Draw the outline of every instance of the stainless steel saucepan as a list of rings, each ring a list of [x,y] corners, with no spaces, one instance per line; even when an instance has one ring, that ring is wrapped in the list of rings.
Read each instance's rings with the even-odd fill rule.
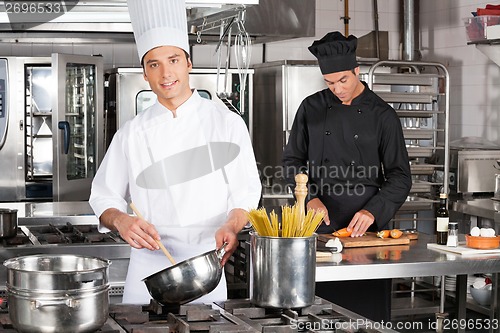
[[[4,265],[7,269],[7,288],[9,312],[9,316],[15,329],[19,332],[53,333],[64,332],[94,332],[103,326],[108,317],[109,291],[110,286],[108,276],[110,260],[87,256],[63,254],[59,255],[41,254],[12,258],[5,261]]]
[[[0,208],[0,238],[8,238],[13,237],[17,235],[18,222],[17,215],[17,209],[12,209]]]
[[[221,261],[225,253],[225,249],[226,243],[220,249],[210,251],[178,263],[175,265],[162,270],[143,279],[152,298],[163,305],[172,304],[184,304],[192,301],[214,290],[219,283],[223,272]]]

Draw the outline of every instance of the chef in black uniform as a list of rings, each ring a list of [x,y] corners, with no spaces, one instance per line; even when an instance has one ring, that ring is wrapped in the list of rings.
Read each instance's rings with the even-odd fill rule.
[[[297,172],[307,172],[309,176],[309,193],[307,209],[321,209],[327,212],[324,223],[318,228],[318,233],[329,233],[344,227],[352,230],[352,237],[359,237],[367,231],[374,231],[383,229],[406,199],[412,184],[408,157],[400,121],[394,109],[369,89],[365,82],[359,80],[359,66],[356,59],[357,38],[351,35],[346,38],[339,32],[332,32],[310,45],[309,50],[316,57],[327,88],[304,99],[297,112],[283,158],[286,175],[291,181]],[[374,320],[390,320],[391,279],[316,283],[316,294]]]

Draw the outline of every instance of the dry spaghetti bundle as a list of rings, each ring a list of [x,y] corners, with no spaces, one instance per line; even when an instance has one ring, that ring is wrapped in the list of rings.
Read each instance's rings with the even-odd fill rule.
[[[265,208],[249,210],[248,217],[253,227],[259,236],[286,237],[307,237],[312,236],[322,222],[325,215],[323,211],[309,210],[305,216],[299,207],[296,203],[294,206],[282,206],[281,226],[278,220],[278,216],[273,210],[268,217],[268,215]]]
[[[281,226],[278,220],[278,216],[273,210],[268,218],[268,216],[265,208],[253,209],[248,213],[248,219],[259,236],[286,237],[311,237],[323,220],[325,213],[322,211],[310,210],[305,214],[304,200],[307,194],[307,189],[306,185],[308,178],[306,174],[299,174],[295,176],[296,183],[295,194],[297,201],[295,205],[291,206],[282,206]]]
[[[271,213],[269,218],[265,208],[258,209],[252,209],[248,214],[248,218],[252,225],[255,231],[260,235],[272,236],[277,237],[279,233],[279,226],[278,217],[274,210]]]

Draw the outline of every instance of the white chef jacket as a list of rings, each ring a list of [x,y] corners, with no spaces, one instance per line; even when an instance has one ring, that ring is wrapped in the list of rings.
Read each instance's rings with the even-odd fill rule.
[[[172,112],[158,102],[128,122],[115,135],[93,181],[89,202],[96,215],[100,216],[106,209],[115,208],[126,213],[128,202],[132,201],[147,221],[155,225],[165,246],[177,262],[182,261],[215,249],[215,232],[225,221],[229,211],[236,208],[249,209],[256,207],[260,198],[261,186],[249,134],[243,119],[221,105],[203,98],[194,90],[192,96],[176,110],[177,117],[173,117]],[[148,304],[151,298],[142,279],[171,265],[162,252],[131,248],[130,262],[124,290],[123,303]],[[230,159],[221,161],[215,151],[208,149],[213,142],[240,148],[234,160],[234,148]],[[221,283],[213,292],[200,298],[196,302],[222,301],[227,298],[224,274]],[[101,225],[100,231],[110,231]]]

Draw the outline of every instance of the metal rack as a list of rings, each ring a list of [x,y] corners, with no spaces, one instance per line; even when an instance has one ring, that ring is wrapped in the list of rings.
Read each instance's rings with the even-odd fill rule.
[[[92,139],[92,118],[95,114],[94,97],[94,71],[93,66],[67,66],[67,73],[66,98],[66,110],[65,115],[68,122],[73,141],[69,148],[69,157],[68,164],[70,177],[78,178],[85,177],[92,172],[93,164],[91,159],[94,154],[94,148]]]
[[[410,161],[412,184],[409,197],[391,222],[397,227],[401,221],[407,220],[411,221],[413,229],[417,229],[418,222],[434,223],[434,213],[422,218],[420,212],[432,210],[438,198],[440,192],[449,192],[449,95],[450,86],[448,71],[443,64],[430,62],[396,61],[379,61],[370,67],[367,80],[369,87],[394,108],[401,121],[404,136]],[[439,307],[433,302],[415,302],[421,298],[415,297],[419,291],[413,279],[408,279],[409,287],[409,306],[397,306],[398,312],[393,309],[392,315],[402,314],[406,311],[414,313],[436,313],[437,318],[444,313],[445,299],[444,277],[442,277],[440,292]],[[376,69],[382,66],[390,68],[390,73],[375,73]]]
[[[30,182],[44,180],[50,180],[52,176],[52,131],[51,127],[52,119],[52,110],[50,106],[50,96],[47,96],[44,84],[51,75],[51,68],[46,66],[38,66],[26,66],[25,99],[26,104],[25,121],[26,161],[26,180]]]
[[[368,86],[395,109],[401,121],[409,157],[412,176],[412,187],[410,191],[410,196],[398,213],[394,221],[396,225],[400,220],[404,220],[401,215],[412,215],[410,219],[415,229],[418,221],[428,221],[433,219],[419,218],[419,212],[425,210],[431,210],[438,199],[438,193],[442,190],[448,192],[449,184],[449,77],[447,69],[441,63],[404,61],[379,61],[370,67],[367,80]],[[376,73],[378,67],[390,68],[390,72]]]

